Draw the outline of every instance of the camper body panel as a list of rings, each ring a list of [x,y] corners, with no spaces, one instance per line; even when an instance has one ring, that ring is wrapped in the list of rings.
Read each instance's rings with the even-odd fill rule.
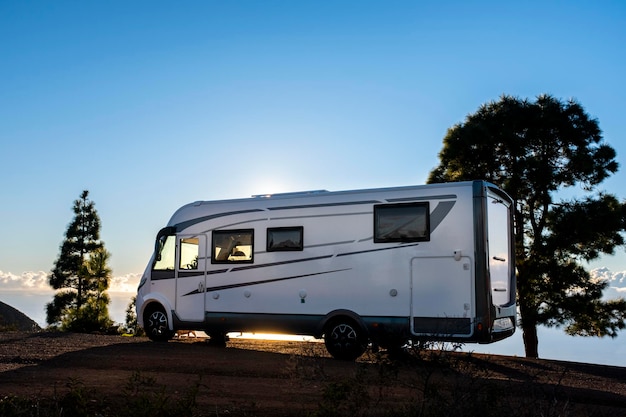
[[[137,302],[138,320],[145,326],[147,308],[157,302],[164,308],[170,332],[180,328],[192,328],[209,332],[263,331],[321,336],[327,323],[336,316],[349,317],[373,337],[382,330],[408,338],[431,337],[483,342],[493,341],[492,322],[494,318],[487,248],[487,190],[496,188],[481,181],[473,182],[339,192],[326,192],[195,203],[184,206],[175,213],[157,240],[157,247],[140,284]],[[501,248],[508,249],[507,262],[492,265],[500,269],[499,280],[509,281],[498,290],[499,303],[509,306],[498,311],[515,316],[512,280],[512,241],[510,231],[510,212],[507,208],[505,220],[499,212],[498,225],[490,232]],[[403,236],[402,212],[406,208],[417,211],[412,229],[424,228],[423,235]],[[157,270],[162,262],[159,253],[172,243],[166,239],[167,235],[176,243],[175,267]],[[185,259],[185,244],[197,252],[196,260]],[[272,247],[282,237],[286,248]],[[507,196],[498,190],[498,198],[505,200]],[[387,237],[385,228],[392,228]]]

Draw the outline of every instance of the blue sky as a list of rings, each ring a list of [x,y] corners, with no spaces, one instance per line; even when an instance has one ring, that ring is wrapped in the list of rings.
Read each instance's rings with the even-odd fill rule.
[[[484,103],[505,94],[531,98],[546,92],[561,99],[576,98],[600,124],[606,141],[615,148],[623,170],[604,183],[604,189],[625,199],[626,163],[624,100],[626,93],[626,3],[615,1],[482,1],[345,1],[323,2],[292,1],[84,2],[54,1],[0,2],[0,179],[3,191],[0,197],[0,282],[6,291],[41,287],[41,273],[51,270],[71,214],[72,202],[87,188],[102,219],[102,238],[112,255],[111,264],[118,284],[132,287],[148,261],[154,236],[177,207],[192,201],[246,196],[263,193],[315,189],[335,190],[424,183],[429,172],[436,164],[446,130]],[[626,256],[621,248],[615,257],[606,257],[592,267],[607,267],[610,280],[626,268]]]

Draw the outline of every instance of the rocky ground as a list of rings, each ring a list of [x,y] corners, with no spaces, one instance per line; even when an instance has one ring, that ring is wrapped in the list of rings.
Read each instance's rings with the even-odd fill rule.
[[[155,344],[144,338],[85,334],[0,332],[0,415],[11,404],[51,403],[58,408],[71,399],[93,415],[139,415],[137,408],[155,407],[160,409],[146,415],[243,416],[410,416],[478,415],[485,416],[559,416],[580,415],[617,416],[626,415],[626,368],[475,354],[459,354],[438,350],[417,350],[391,357],[383,353],[368,353],[355,363],[334,360],[328,357],[322,343],[233,339],[226,348],[211,347],[203,338],[186,338]]]

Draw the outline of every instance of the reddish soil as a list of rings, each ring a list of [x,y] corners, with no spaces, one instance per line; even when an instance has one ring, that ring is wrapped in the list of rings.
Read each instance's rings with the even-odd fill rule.
[[[596,415],[617,416],[626,415],[626,368],[475,354],[458,354],[433,350],[406,353],[395,357],[379,354],[368,353],[355,363],[334,360],[328,357],[322,344],[315,342],[287,342],[234,339],[225,348],[211,347],[204,339],[186,338],[163,343],[150,342],[147,338],[81,334],[0,332],[0,404],[5,398],[58,399],[78,390],[93,397],[90,401],[106,405],[110,415],[115,415],[115,407],[129,407],[147,397],[175,402],[190,397],[195,399],[191,415],[236,416],[344,415],[348,416],[409,415],[496,415],[519,416]]]

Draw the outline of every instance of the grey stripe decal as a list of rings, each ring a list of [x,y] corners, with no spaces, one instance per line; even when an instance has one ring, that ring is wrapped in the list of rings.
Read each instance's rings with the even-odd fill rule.
[[[321,272],[278,278],[248,282],[211,287],[206,288],[206,292],[216,291],[237,288],[255,285],[265,284],[270,283],[302,278],[339,272],[349,270],[352,268],[344,268],[346,269],[341,269]],[[199,294],[200,293],[197,289],[193,291],[183,295],[184,296]]]
[[[356,242],[353,240],[347,240],[345,241],[329,242],[327,243],[311,245],[306,245],[305,247],[306,249],[310,248],[321,247],[332,246],[348,244]]]
[[[221,270],[217,270],[207,271],[207,275],[210,275],[224,273],[228,271],[228,269],[219,269]]]
[[[312,215],[290,216],[270,217],[269,221],[270,220],[284,220],[310,218],[334,217],[346,216],[363,215],[371,215],[373,211],[368,211],[366,212],[361,212],[339,213],[328,214]]]
[[[414,197],[407,197],[387,199],[386,201],[391,202],[414,201],[438,200],[444,200],[452,199],[456,200],[457,199],[457,195],[451,194],[449,195],[428,196]]]
[[[177,232],[180,232],[185,229],[193,225],[209,220],[221,217],[232,215],[248,213],[257,212],[262,212],[262,209],[251,209],[247,210],[243,210],[231,212],[227,212],[215,214],[194,219],[193,219],[179,223],[174,226]]]
[[[268,207],[268,210],[288,210],[292,209],[313,208],[326,207],[343,206],[354,205],[373,204],[380,203],[380,201],[374,200],[369,200],[365,201],[354,201],[350,202],[330,203],[325,203],[305,205],[286,206],[276,207]]]
[[[450,212],[456,203],[456,201],[444,201],[438,203],[430,215],[431,234],[436,229]],[[274,282],[299,278],[318,275],[347,270],[346,268],[340,270],[314,273],[289,277],[235,284],[210,288],[205,291],[212,291]],[[334,255],[325,255],[317,257],[301,259],[258,265],[247,265],[230,269],[231,272],[262,268],[316,260],[330,258]],[[194,224],[211,219],[225,216],[235,214],[263,211],[259,209],[248,210],[218,214],[180,223],[176,226],[177,230],[181,230]],[[419,243],[414,244],[359,251],[342,253],[335,255],[339,257],[395,249],[400,249],[406,247],[417,246]],[[376,201],[358,202],[334,204],[325,204],[305,206],[296,206],[276,208],[271,210],[287,209],[357,204],[369,204],[376,203]],[[221,270],[207,271],[207,275],[224,273],[229,271],[221,268]],[[433,199],[456,198],[455,194],[454,195],[427,197]],[[198,294],[197,290],[184,295]],[[396,199],[392,201],[399,201],[403,199]]]
[[[387,250],[400,249],[408,247],[418,246],[419,244],[420,243],[415,243],[413,244],[390,247],[375,249],[365,250],[352,252],[342,253],[337,255],[337,257],[359,254],[374,252],[383,251]]]
[[[151,280],[154,281],[169,279],[175,279],[175,270],[157,271],[151,270]],[[179,279],[185,278],[196,277],[200,277],[204,275],[204,271],[196,270],[198,271],[189,271],[179,270],[178,275]],[[228,269],[220,269],[218,270],[205,271],[207,275],[212,275],[224,273],[228,272]]]
[[[430,216],[430,225],[431,229],[430,232],[432,233],[449,213],[454,206],[457,201],[447,201],[443,202],[440,202],[435,208],[432,212]]]
[[[333,255],[325,255],[316,257],[299,259],[272,263],[255,265],[250,265],[232,268],[231,271],[240,271],[244,270],[262,268],[288,264],[318,260],[322,259],[331,258]]]
[[[217,218],[240,214],[258,212],[263,212],[263,209],[251,209],[229,212],[219,213],[190,220],[179,223],[174,226],[178,232],[198,223]],[[267,210],[273,211],[299,209],[355,205],[376,204],[382,202],[375,200],[334,203],[324,203],[307,205],[303,205],[276,207],[268,207]],[[456,199],[457,195],[442,195],[438,196],[416,197],[410,197],[390,199],[385,200],[389,202],[412,201],[450,199]],[[454,200],[450,202],[443,202],[439,204],[431,216],[437,212],[437,208],[442,204],[452,204],[431,230],[432,231],[441,221],[450,210],[455,203]],[[431,225],[433,220],[431,219]]]
[[[212,230],[220,230],[230,228],[237,225],[241,224],[245,224],[257,222],[262,222],[267,221],[267,217],[261,217],[263,218],[255,219],[249,219],[229,224],[220,225],[220,226],[213,229],[208,229],[200,233],[206,233]]]

